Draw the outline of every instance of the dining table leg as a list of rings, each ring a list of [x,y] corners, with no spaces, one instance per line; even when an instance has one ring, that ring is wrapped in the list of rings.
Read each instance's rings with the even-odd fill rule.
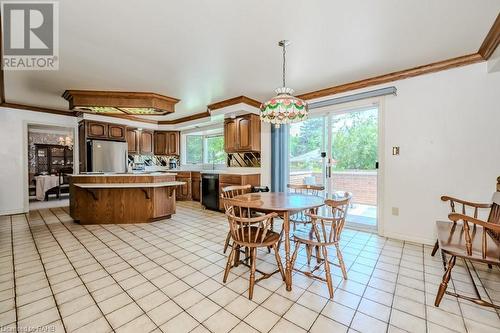
[[[285,282],[287,291],[292,291],[292,272],[293,268],[291,263],[290,246],[290,225],[289,212],[284,212],[283,217],[283,221],[284,225],[283,226],[285,240],[285,259],[286,263],[285,272]]]

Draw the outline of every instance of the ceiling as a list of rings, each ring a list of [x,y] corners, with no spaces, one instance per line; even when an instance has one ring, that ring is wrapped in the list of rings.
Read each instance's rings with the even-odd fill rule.
[[[143,2],[128,0],[85,1],[59,0],[60,30],[59,71],[5,71],[5,91],[7,102],[67,110],[68,104],[61,96],[65,89],[136,91],[153,92],[181,99],[177,105],[175,114],[148,118],[167,120],[205,111],[208,104],[241,95],[262,101],[273,95],[273,89],[281,85],[281,52],[276,42],[286,38],[293,42],[287,50],[287,85],[295,89],[298,94],[476,52],[500,11],[500,0],[429,0],[411,1],[389,0],[368,1],[322,0],[313,1],[285,0],[252,1],[248,0],[188,1],[158,0]]]

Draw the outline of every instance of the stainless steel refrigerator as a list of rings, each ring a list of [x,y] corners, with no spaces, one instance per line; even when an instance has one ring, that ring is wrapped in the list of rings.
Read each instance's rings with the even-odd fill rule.
[[[121,142],[97,140],[89,140],[87,143],[87,170],[91,172],[116,172],[118,173],[127,172],[128,166],[128,147],[126,142]]]

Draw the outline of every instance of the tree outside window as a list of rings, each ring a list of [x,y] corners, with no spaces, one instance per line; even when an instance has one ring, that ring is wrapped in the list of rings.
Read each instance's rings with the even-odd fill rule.
[[[186,135],[186,164],[225,164],[226,158],[226,154],[224,150],[224,135]]]

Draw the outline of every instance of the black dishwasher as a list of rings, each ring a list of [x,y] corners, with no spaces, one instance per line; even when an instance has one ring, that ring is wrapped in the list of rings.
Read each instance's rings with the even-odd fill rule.
[[[219,174],[208,174],[202,173],[202,204],[206,209],[215,210],[219,210]]]

